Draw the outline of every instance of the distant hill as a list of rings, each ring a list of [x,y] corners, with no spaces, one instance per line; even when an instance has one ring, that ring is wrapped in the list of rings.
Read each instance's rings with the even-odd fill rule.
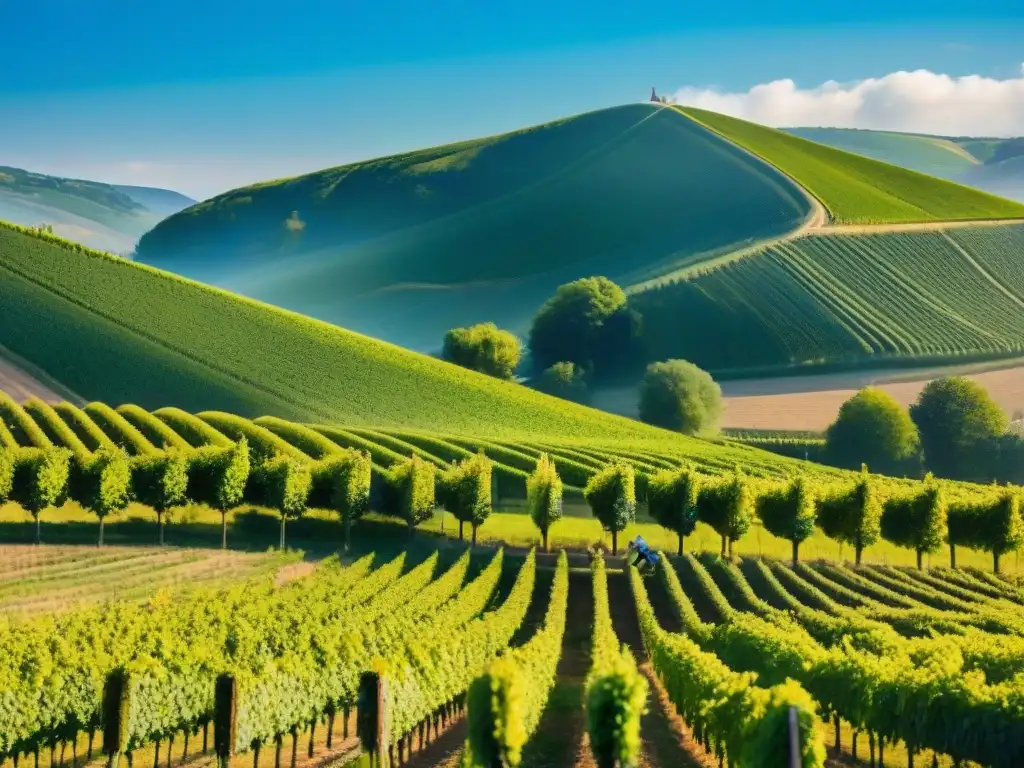
[[[167,215],[192,203],[188,198],[166,190],[132,187],[119,187],[99,182],[50,176],[12,167],[0,166],[0,219],[28,226],[51,225],[56,234],[98,249],[118,253],[130,252],[140,236]]]
[[[796,127],[783,129],[788,133],[840,149],[953,181],[1024,203],[1024,138],[946,137],[893,132],[853,129]]]
[[[453,326],[487,320],[524,334],[535,311],[560,283],[599,273],[626,284],[792,231],[808,220],[812,207],[806,195],[782,174],[673,110],[645,103],[601,110],[506,134],[383,158],[235,190],[171,216],[141,238],[139,260],[422,351],[439,350],[444,332]]]

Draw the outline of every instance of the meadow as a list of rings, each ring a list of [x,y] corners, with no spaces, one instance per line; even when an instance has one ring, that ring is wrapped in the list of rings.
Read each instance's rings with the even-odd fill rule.
[[[1024,205],[951,182],[934,178],[900,167],[817,143],[774,129],[707,111],[688,107],[679,109],[684,114],[777,167],[819,199],[837,224],[881,224],[885,223],[1019,218],[1024,217]]]
[[[140,240],[139,260],[419,351],[435,351],[448,328],[488,321],[523,334],[534,312],[560,284],[598,273],[625,284],[797,229],[811,212],[807,196],[779,172],[675,112],[646,105],[627,105],[581,115],[509,134],[373,160],[229,192],[166,219]],[[302,223],[285,230],[293,210]]]
[[[684,358],[718,374],[818,367],[852,367],[938,363],[949,364],[1016,356],[1024,347],[1022,274],[1012,256],[1024,242],[1024,225],[1010,224],[931,231],[842,234],[823,231],[763,249],[757,254],[630,296],[631,305],[644,315],[649,353],[653,359]],[[699,324],[702,334],[679,334],[668,330]]]

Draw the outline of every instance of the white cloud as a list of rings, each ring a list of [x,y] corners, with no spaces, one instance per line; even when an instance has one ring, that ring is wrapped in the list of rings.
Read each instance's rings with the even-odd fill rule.
[[[673,94],[677,103],[716,111],[773,126],[819,126],[861,128],[953,135],[1024,136],[1024,67],[1022,63],[1021,77],[1001,80],[978,75],[955,77],[923,70],[894,72],[879,78],[866,79],[847,84],[829,81],[817,87],[801,89],[789,78],[757,85],[745,92],[730,93],[711,88],[684,87]]]

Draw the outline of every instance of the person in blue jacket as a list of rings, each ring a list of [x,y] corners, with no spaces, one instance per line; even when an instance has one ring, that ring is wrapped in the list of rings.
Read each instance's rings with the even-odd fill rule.
[[[631,559],[631,564],[635,566],[641,574],[653,572],[657,566],[659,558],[658,554],[649,547],[642,537],[638,535],[635,539],[628,544],[628,549]]]

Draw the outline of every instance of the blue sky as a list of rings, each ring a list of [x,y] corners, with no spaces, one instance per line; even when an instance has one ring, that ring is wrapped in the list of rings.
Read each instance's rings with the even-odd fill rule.
[[[257,0],[151,1],[0,0],[0,28],[4,29],[0,89],[0,163],[71,176],[168,186],[202,198],[239,185],[403,150],[502,131],[590,109],[645,98],[652,84],[667,93],[686,86],[738,91],[778,78],[792,78],[801,89],[830,80],[848,82],[919,67],[956,76],[1020,77],[1024,51],[1024,3],[858,2],[853,10],[844,3],[702,3],[527,0],[501,4],[479,0],[359,0],[268,2]]]

